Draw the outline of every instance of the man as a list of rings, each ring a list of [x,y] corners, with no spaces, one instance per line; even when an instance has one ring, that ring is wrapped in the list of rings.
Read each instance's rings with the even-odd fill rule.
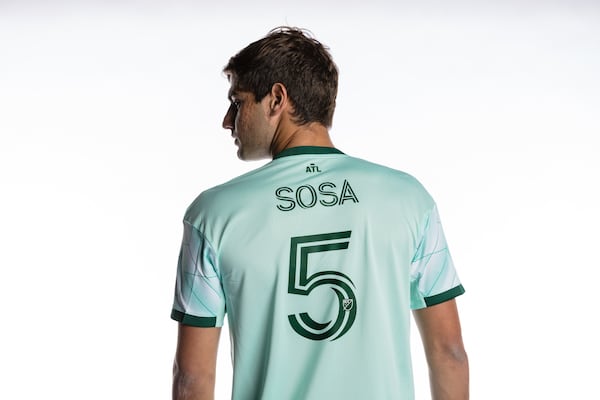
[[[173,399],[214,399],[216,356],[220,331],[227,310],[233,353],[233,399],[307,399],[322,400],[349,399],[414,399],[409,337],[411,308],[420,331],[430,370],[432,399],[468,399],[468,363],[462,340],[455,297],[464,292],[450,257],[434,201],[416,179],[407,174],[345,155],[335,148],[328,133],[335,106],[338,71],[326,48],[303,31],[293,28],[278,28],[233,56],[224,70],[230,81],[230,105],[222,125],[232,133],[241,160],[273,159],[266,165],[202,193],[189,207],[184,218],[184,235],[180,254],[172,318],[180,322],[174,369]]]

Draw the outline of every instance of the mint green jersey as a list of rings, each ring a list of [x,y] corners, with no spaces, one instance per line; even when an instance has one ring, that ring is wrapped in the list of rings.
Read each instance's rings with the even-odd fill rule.
[[[410,311],[444,302],[464,293],[448,250],[435,203],[420,183],[408,174],[346,155],[335,149],[319,147],[297,147],[285,150],[264,166],[204,192],[189,206],[184,218],[184,235],[179,259],[172,318],[184,324],[205,327],[221,327],[227,313],[233,351],[233,400],[414,399],[410,349]]]

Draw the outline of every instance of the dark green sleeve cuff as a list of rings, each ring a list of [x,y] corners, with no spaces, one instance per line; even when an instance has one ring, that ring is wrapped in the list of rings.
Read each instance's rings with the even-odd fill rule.
[[[465,293],[465,290],[461,284],[447,291],[424,299],[427,307],[439,304],[452,299],[456,297]]]
[[[171,317],[172,319],[181,323],[187,325],[198,327],[216,327],[216,317],[199,317],[190,315],[173,309],[171,313]]]

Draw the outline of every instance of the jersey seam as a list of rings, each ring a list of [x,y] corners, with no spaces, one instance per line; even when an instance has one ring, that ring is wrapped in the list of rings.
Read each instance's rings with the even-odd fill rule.
[[[427,231],[427,227],[429,226],[431,215],[436,206],[434,202],[432,207],[427,211],[425,219],[425,223],[421,225],[419,235],[419,240],[416,246],[411,263],[411,264],[416,262],[426,257],[427,253],[418,258],[418,253],[425,238],[425,235]],[[433,252],[428,255],[434,254]]]
[[[217,270],[216,272],[215,270],[215,275],[207,276],[203,276],[206,278],[212,278],[217,277],[215,278],[221,279],[220,266],[219,267],[218,257],[218,253],[215,249],[210,240],[207,239],[206,235],[203,234],[195,225],[190,222],[184,219],[184,223],[188,225],[194,230],[201,236],[203,240],[205,240],[211,250],[215,256],[215,261],[216,265],[215,266]]]

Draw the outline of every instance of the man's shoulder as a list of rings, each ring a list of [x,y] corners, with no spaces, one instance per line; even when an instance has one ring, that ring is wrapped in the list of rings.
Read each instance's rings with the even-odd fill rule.
[[[232,178],[227,181],[204,190],[200,193],[199,198],[210,198],[224,196],[230,196],[246,191],[248,186],[252,186],[264,179],[265,174],[268,174],[268,168],[270,163],[264,165]]]
[[[265,165],[235,177],[223,183],[213,186],[202,191],[191,203],[186,211],[186,215],[196,215],[202,213],[204,209],[209,209],[214,212],[221,208],[231,205],[237,199],[245,198],[252,187],[254,183],[261,180],[260,176],[268,165]]]
[[[361,158],[352,156],[348,156],[348,161],[350,164],[355,166],[356,170],[361,171],[376,179],[390,179],[393,181],[398,181],[407,184],[412,184],[420,187],[422,186],[420,182],[415,176],[408,172],[386,165]]]

